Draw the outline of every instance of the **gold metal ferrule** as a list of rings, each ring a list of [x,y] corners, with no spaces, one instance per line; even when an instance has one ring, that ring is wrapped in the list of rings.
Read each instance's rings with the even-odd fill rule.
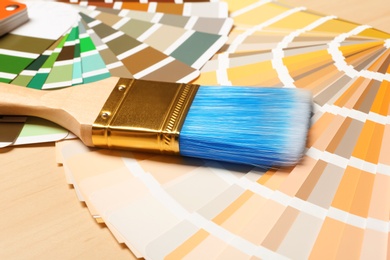
[[[120,79],[102,109],[94,123],[92,129],[92,140],[95,147],[114,148],[167,153],[179,153],[179,135],[186,116],[198,89],[199,85],[149,81],[130,79]]]

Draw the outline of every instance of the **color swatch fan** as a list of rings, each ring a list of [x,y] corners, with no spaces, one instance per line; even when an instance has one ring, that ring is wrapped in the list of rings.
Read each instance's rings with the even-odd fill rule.
[[[195,83],[215,85],[258,85],[310,89],[314,95],[315,107],[305,155],[301,163],[294,167],[277,169],[264,169],[193,159],[125,152],[89,149],[76,140],[58,143],[59,162],[63,164],[68,182],[74,186],[80,200],[84,201],[97,221],[105,223],[119,242],[124,243],[139,257],[150,259],[180,259],[186,257],[197,259],[251,259],[255,257],[269,259],[316,259],[320,258],[341,259],[388,259],[390,255],[390,152],[387,145],[390,141],[389,111],[390,107],[390,34],[365,26],[342,20],[334,16],[325,16],[302,8],[293,8],[280,3],[268,1],[254,1],[248,2],[227,1],[234,27],[224,48],[202,67],[200,77],[194,80]]]
[[[4,36],[0,40],[1,58],[4,62],[0,66],[0,81],[37,89],[53,89],[73,86],[96,81],[113,76],[131,78],[175,82],[188,82],[198,77],[200,68],[220,49],[227,40],[227,35],[232,26],[232,20],[227,17],[227,4],[202,2],[202,8],[208,7],[207,17],[199,17],[192,14],[199,13],[196,2],[185,8],[186,16],[178,14],[167,14],[160,12],[135,11],[128,9],[116,12],[112,9],[97,7],[88,7],[52,2],[26,2],[31,21]],[[49,122],[33,118],[19,118],[1,117],[0,132],[5,133],[0,141],[1,146],[59,140],[67,137],[75,138],[69,132]],[[135,3],[131,8],[136,8],[145,4]],[[211,21],[215,26],[206,26]],[[178,7],[185,5],[172,4]]]

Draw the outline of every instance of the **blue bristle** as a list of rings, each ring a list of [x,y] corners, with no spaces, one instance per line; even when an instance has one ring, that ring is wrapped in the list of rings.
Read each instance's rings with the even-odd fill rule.
[[[310,122],[311,108],[311,96],[308,92],[297,89],[281,88],[239,87],[231,87],[201,86],[198,91],[184,122],[179,138],[180,154],[186,156],[267,167],[291,165],[297,163],[302,156],[306,142],[307,133]]]

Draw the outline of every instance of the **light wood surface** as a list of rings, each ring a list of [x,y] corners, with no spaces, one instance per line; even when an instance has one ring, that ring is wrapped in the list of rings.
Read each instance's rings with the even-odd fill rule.
[[[0,259],[131,259],[135,258],[125,246],[118,244],[107,228],[96,223],[89,214],[87,207],[79,202],[74,191],[66,182],[62,169],[56,165],[54,144],[34,145],[15,148],[8,148],[0,150],[0,247]]]
[[[135,259],[133,255],[125,246],[118,244],[107,228],[96,223],[89,214],[88,209],[82,204],[78,200],[73,189],[67,185],[61,168],[56,166],[54,143],[42,145],[34,145],[11,148],[0,149],[0,259],[125,259]],[[368,1],[360,0],[290,0],[285,2],[295,6],[305,6],[324,14],[332,14],[348,20],[370,25],[385,31],[390,31],[390,3],[386,0],[372,0]]]

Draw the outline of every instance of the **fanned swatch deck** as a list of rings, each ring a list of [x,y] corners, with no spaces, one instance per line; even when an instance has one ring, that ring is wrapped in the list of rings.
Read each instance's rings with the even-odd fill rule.
[[[72,44],[81,50],[72,56],[72,70],[79,65],[82,69],[61,81],[46,81],[41,86],[54,87],[57,83],[75,80],[74,85],[86,81],[91,77],[111,74],[114,69],[126,70],[125,60],[128,56],[115,53],[114,41],[122,37],[136,39],[140,45],[155,50],[174,63],[185,63],[186,73],[177,75],[176,81],[184,80],[206,85],[249,85],[303,88],[312,91],[314,98],[314,111],[305,155],[301,163],[292,168],[266,169],[170,156],[88,149],[77,140],[58,142],[58,162],[63,165],[69,184],[73,185],[80,200],[85,202],[91,214],[97,221],[105,223],[118,241],[127,245],[137,257],[152,259],[172,258],[217,259],[388,259],[390,255],[390,127],[390,34],[362,25],[314,12],[303,7],[295,8],[275,1],[239,1],[227,0],[213,3],[146,3],[107,1],[73,1],[73,5],[63,5],[65,10],[82,10],[81,19],[69,30],[45,42],[45,47],[38,50],[23,51],[32,54],[29,64],[46,55],[53,65],[36,67],[36,73],[24,73],[27,67],[4,75],[15,75],[8,83],[22,76],[31,77],[45,73],[49,76],[57,67],[66,65],[49,58]],[[152,46],[154,34],[167,26],[177,26],[177,36],[182,31],[211,35],[207,50],[189,52],[198,57],[185,57],[183,61],[176,45]],[[83,58],[93,58],[86,54],[100,56],[102,66],[95,69],[83,68]],[[103,59],[103,50],[111,53],[116,62],[108,63]],[[139,70],[128,70],[131,75],[153,76]],[[134,28],[155,28],[141,35]],[[169,23],[175,17],[183,19],[182,23]],[[155,36],[161,43],[169,34]],[[229,9],[229,17],[224,16],[223,6]],[[225,29],[226,24],[233,20],[233,28]],[[211,15],[211,6],[217,6],[215,15]],[[199,28],[200,24],[206,24],[204,31]],[[7,46],[0,42],[3,53]],[[94,51],[81,45],[94,46]],[[195,7],[209,4],[207,9]],[[216,31],[207,31],[220,24]],[[200,19],[202,11],[207,16]],[[166,9],[176,13],[167,14]]]
[[[26,2],[31,22],[26,24],[4,36],[0,39],[1,59],[5,62],[0,63],[0,81],[37,89],[50,89],[66,87],[97,81],[112,76],[140,79],[187,83],[199,76],[199,69],[227,42],[227,36],[232,26],[232,19],[227,17],[227,5],[222,3],[194,3],[184,8],[184,4],[169,4],[182,8],[185,15],[156,12],[160,9],[156,7],[153,13],[123,9],[118,12],[102,7],[89,7],[53,2]],[[12,118],[2,117],[1,132],[9,133],[0,140],[1,146],[59,140],[73,135],[55,125],[39,119],[27,119],[26,124],[20,117],[18,123]],[[199,16],[201,8],[207,8],[206,17]],[[146,4],[134,3],[134,6],[143,6]]]

